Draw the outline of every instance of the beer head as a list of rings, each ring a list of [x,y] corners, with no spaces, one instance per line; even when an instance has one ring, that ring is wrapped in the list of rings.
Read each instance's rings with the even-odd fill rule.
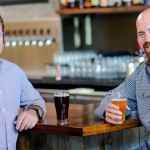
[[[68,91],[64,91],[62,90],[60,91],[55,91],[54,93],[54,97],[65,97],[69,96],[69,92]]]
[[[127,101],[127,99],[125,98],[114,98],[110,101],[122,102],[120,101]]]

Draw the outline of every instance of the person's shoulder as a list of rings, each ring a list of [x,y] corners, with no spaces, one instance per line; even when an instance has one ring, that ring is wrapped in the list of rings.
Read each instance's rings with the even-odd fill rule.
[[[147,61],[142,61],[144,62],[141,62],[138,66],[136,70],[136,75],[138,75],[138,76],[143,74],[145,72],[146,62]]]
[[[22,72],[22,69],[16,64],[7,60],[3,59],[1,59],[2,65],[2,70],[5,71],[10,70],[14,70],[15,72],[15,70],[19,72]]]
[[[146,61],[141,62],[138,66],[138,69],[140,72],[143,68],[144,70],[144,68]]]

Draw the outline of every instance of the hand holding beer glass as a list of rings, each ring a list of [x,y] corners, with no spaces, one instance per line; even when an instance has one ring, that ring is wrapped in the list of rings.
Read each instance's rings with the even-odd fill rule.
[[[56,110],[57,118],[57,124],[62,125],[67,125],[68,121],[68,117],[69,103],[69,92],[67,91],[57,91],[55,92],[54,93],[54,102]]]
[[[119,107],[119,111],[123,112],[122,113],[122,120],[119,120],[114,118],[115,121],[123,121],[121,122],[125,121],[125,113],[127,105],[127,98],[125,96],[124,92],[120,91],[119,92],[113,93],[112,94],[112,99],[111,100],[112,104],[113,104]]]

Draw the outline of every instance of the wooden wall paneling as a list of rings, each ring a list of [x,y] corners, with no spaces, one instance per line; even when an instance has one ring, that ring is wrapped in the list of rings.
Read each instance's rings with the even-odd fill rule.
[[[67,146],[66,150],[78,150],[76,149],[81,150],[85,150],[84,145],[84,141],[83,137],[69,136],[69,140],[66,142],[69,142],[65,144],[67,144]]]
[[[47,139],[46,144],[46,149],[49,150],[59,150],[59,143],[64,141],[59,141],[59,135],[56,136],[52,134],[46,134]],[[61,149],[63,150],[63,148]]]
[[[139,129],[141,128],[135,128],[131,129],[123,130],[123,149],[127,150],[131,150],[134,149],[139,148],[139,142],[140,138]]]
[[[37,30],[37,36],[38,34],[39,36],[41,28],[44,32],[43,35],[47,35],[47,29],[50,29],[50,35],[54,37],[56,41],[54,42],[49,46],[43,45],[45,46],[40,47],[31,45],[27,47],[23,46],[10,47],[8,48],[5,47],[3,52],[1,55],[1,57],[13,62],[22,67],[25,72],[37,72],[41,73],[45,72],[45,64],[48,63],[52,63],[52,57],[55,52],[59,51],[60,47],[60,23],[59,19],[55,19],[57,20],[36,21],[28,22],[22,22],[6,23],[6,26],[5,31],[9,31],[11,32],[15,30],[16,31],[23,30],[23,34],[25,35],[26,30],[29,30],[31,36],[34,29]]]
[[[99,135],[89,136],[85,137],[85,145],[84,143],[85,147],[85,150],[103,150],[104,148],[104,135],[102,134],[97,134]]]
[[[104,135],[105,141],[105,149],[108,150],[124,150],[122,149],[123,137],[123,132],[121,131],[116,131],[118,132],[114,132],[108,133]]]
[[[29,131],[24,131],[19,134],[19,136],[17,146],[17,150],[78,150],[76,149],[83,150],[133,150],[139,147],[139,144],[143,145],[143,142],[140,143],[140,138],[143,141],[144,137],[142,135],[144,130],[142,129],[144,128],[136,128],[133,130],[134,129],[129,129],[127,130],[114,132],[96,135],[84,137],[76,136],[57,135],[55,134],[44,133]],[[142,130],[141,134],[138,130]],[[140,133],[140,136],[139,137],[139,133]]]
[[[144,143],[144,139],[145,137],[148,133],[148,132],[143,126],[139,128],[140,138],[139,144],[141,147]]]
[[[25,131],[21,133],[20,132],[19,137],[17,143],[17,150],[47,150],[47,145],[48,145],[47,141],[47,137],[46,134],[42,133],[38,133],[27,131],[26,133]]]

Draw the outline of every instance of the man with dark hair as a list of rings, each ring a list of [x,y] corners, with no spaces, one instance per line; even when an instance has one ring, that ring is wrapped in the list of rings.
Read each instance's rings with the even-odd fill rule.
[[[38,92],[34,89],[32,85],[28,80],[23,70],[16,65],[6,60],[2,59],[0,59],[0,150],[15,150],[16,148],[16,143],[18,135],[18,130],[21,131],[29,129],[32,129],[37,123],[39,119],[44,117],[46,110],[44,101]],[[2,17],[0,15],[0,53],[2,52],[4,45],[4,22]],[[18,112],[20,108],[21,107],[23,111],[21,111],[18,116],[18,113]]]
[[[124,97],[127,97],[128,101],[127,104],[128,104],[127,108],[126,115],[130,114],[132,110],[133,111],[138,110],[139,118],[141,122],[144,126],[149,132],[150,133],[150,8],[148,8],[138,15],[136,22],[137,34],[137,39],[141,49],[143,50],[147,58],[147,60],[139,65],[133,74],[129,77],[119,86],[115,89],[108,92],[108,93],[102,101],[100,105],[95,111],[95,115],[101,118],[106,120],[108,123],[115,124],[122,124],[122,114],[118,107],[115,105],[111,103],[112,92],[114,94],[120,91],[124,91],[122,92],[125,93]],[[147,138],[145,140],[144,145],[140,148],[138,149],[146,150],[150,149],[150,134],[149,134]]]

